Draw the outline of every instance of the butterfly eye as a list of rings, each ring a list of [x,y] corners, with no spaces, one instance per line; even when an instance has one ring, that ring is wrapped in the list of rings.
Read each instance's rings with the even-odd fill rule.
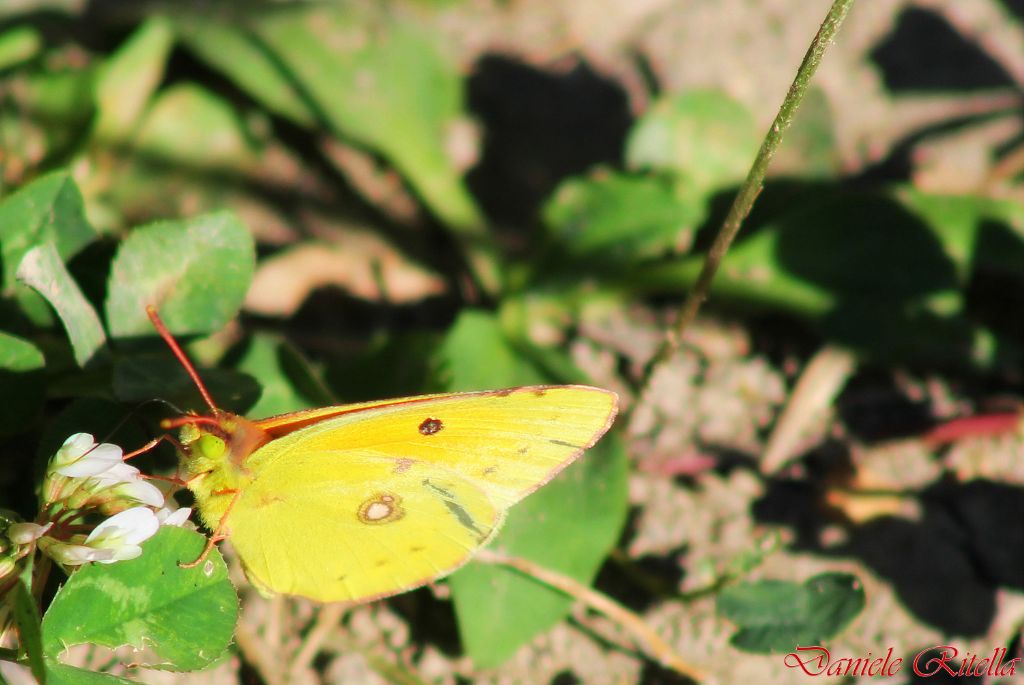
[[[201,456],[216,460],[223,456],[226,450],[226,443],[220,438],[210,434],[203,434],[195,442],[196,453]]]

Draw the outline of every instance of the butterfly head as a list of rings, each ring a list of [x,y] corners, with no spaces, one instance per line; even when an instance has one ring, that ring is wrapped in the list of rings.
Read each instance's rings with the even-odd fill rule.
[[[204,522],[212,529],[216,529],[225,515],[235,494],[252,481],[252,473],[243,463],[258,443],[249,427],[256,427],[250,422],[227,412],[219,411],[213,416],[187,415],[162,422],[165,429],[178,428],[177,445],[181,464],[180,473],[187,487],[192,491]]]
[[[164,421],[164,428],[179,428],[178,443],[183,469],[189,476],[215,471],[236,472],[241,475],[247,471],[244,464],[249,455],[270,440],[270,436],[255,423],[244,418],[224,411],[218,411],[215,417],[190,415]]]
[[[179,440],[183,450],[189,459],[199,459],[217,462],[223,461],[227,448],[227,443],[224,437],[200,428],[196,423],[186,423],[181,428],[179,435]]]

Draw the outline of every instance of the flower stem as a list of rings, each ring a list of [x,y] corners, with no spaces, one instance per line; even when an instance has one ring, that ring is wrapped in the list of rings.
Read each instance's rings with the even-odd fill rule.
[[[711,283],[721,262],[762,189],[768,167],[805,94],[811,79],[821,61],[827,47],[831,43],[854,0],[834,0],[830,9],[806,53],[786,96],[736,197],[718,233],[705,258],[702,269],[682,308],[676,323],[667,333],[664,341],[649,368],[648,379],[655,368],[673,355],[680,346],[684,331],[692,322],[701,304],[707,299]]]
[[[590,608],[603,614],[631,633],[639,647],[649,656],[665,667],[698,682],[706,676],[702,670],[684,661],[641,617],[607,596],[570,577],[539,565],[525,558],[507,555],[484,548],[475,555],[477,561],[508,566],[557,590],[585,604]]]

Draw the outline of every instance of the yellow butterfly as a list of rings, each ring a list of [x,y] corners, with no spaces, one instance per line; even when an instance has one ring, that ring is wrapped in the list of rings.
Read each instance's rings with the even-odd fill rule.
[[[150,319],[198,387],[211,412],[210,416],[189,415],[163,422],[165,427],[182,427],[178,443],[184,482],[194,495],[202,520],[214,533],[199,563],[216,542],[229,536],[250,581],[263,592],[301,596],[320,601],[368,601],[416,588],[455,571],[496,534],[508,508],[555,476],[605,433],[617,412],[617,396],[610,391],[581,385],[523,387],[492,391],[427,395],[306,410],[253,421],[217,408],[194,368],[151,306]]]

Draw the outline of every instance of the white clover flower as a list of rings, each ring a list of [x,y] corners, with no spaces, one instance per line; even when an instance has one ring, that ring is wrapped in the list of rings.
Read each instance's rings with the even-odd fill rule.
[[[188,520],[192,512],[192,508],[183,507],[173,511],[167,507],[163,507],[155,513],[161,526],[170,526],[179,527],[184,525]]]
[[[154,485],[141,477],[139,469],[121,461],[94,477],[95,486],[93,490],[110,490],[115,494],[155,508],[161,508],[164,504],[164,494]]]
[[[104,472],[119,463],[123,463],[123,450],[114,444],[104,443],[97,445],[92,435],[85,433],[78,433],[69,437],[58,451],[51,461],[51,468],[61,475],[68,477],[85,477],[94,476]]]
[[[93,559],[102,563],[108,563],[135,558],[141,555],[142,551],[140,544],[155,534],[159,527],[159,522],[155,513],[146,506],[138,506],[121,512],[101,522],[86,538],[85,545],[98,550],[108,550],[113,552],[110,559]]]
[[[29,522],[11,524],[7,530],[7,537],[14,543],[18,545],[25,545],[34,542],[40,538],[53,526],[53,522],[49,522],[44,525],[41,525]]]
[[[115,549],[102,549],[81,545],[53,541],[53,544],[45,546],[45,553],[59,563],[66,566],[79,566],[89,562],[111,563],[114,561]]]

